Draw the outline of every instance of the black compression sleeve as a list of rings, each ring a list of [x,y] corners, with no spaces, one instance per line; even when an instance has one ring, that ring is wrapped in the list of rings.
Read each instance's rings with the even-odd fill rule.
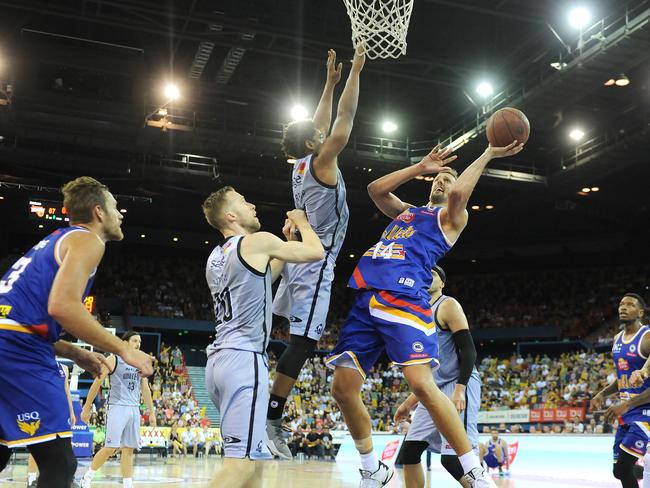
[[[468,385],[467,384],[474,368],[477,354],[471,334],[468,329],[463,329],[453,334],[453,338],[458,351],[459,359],[459,377],[457,383],[464,385]]]

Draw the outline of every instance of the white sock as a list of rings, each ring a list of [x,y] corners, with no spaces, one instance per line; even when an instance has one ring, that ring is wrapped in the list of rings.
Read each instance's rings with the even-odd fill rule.
[[[28,484],[29,484],[36,480],[38,476],[38,473],[34,472],[28,472],[27,475],[28,478],[27,479]]]
[[[95,475],[95,471],[91,469],[88,469],[84,475],[84,478],[91,480],[94,476]]]
[[[132,478],[123,478],[123,488],[133,488],[133,482]]]
[[[362,469],[373,472],[377,470],[378,466],[378,459],[374,451],[364,454],[360,454],[361,461],[361,465]]]
[[[643,480],[642,487],[645,488],[650,488],[650,453],[649,453],[644,456],[644,465]]]
[[[462,466],[464,473],[468,473],[473,469],[480,466],[479,460],[474,451],[469,451],[461,456],[457,456]]]

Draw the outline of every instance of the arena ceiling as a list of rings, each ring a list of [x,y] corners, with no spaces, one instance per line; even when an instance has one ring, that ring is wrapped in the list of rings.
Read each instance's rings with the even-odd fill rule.
[[[335,48],[342,60],[351,58],[350,25],[342,1],[176,1],[130,0],[0,1],[0,153],[0,181],[55,186],[72,176],[88,172],[106,181],[119,194],[153,197],[155,212],[144,204],[128,216],[138,226],[162,226],[200,233],[206,231],[196,206],[204,194],[219,184],[232,184],[261,203],[261,213],[276,221],[280,211],[290,205],[288,169],[279,152],[279,135],[291,105],[299,102],[313,110],[322,89],[327,48]],[[352,143],[341,159],[357,224],[381,227],[383,223],[368,201],[364,188],[371,179],[415,160],[436,142],[467,142],[458,149],[460,169],[478,155],[485,144],[482,124],[494,109],[512,105],[526,111],[532,126],[531,139],[519,157],[494,163],[495,174],[483,180],[472,203],[481,206],[467,241],[482,246],[487,235],[496,247],[506,240],[540,244],[616,236],[630,240],[646,234],[634,224],[648,218],[646,193],[650,89],[650,1],[595,0],[588,3],[594,20],[581,34],[567,25],[567,2],[515,0],[415,0],[406,55],[398,60],[367,61],[362,77],[360,101]],[[146,124],[145,118],[166,102],[161,89],[168,80],[178,84],[182,98],[167,107],[170,131]],[[428,194],[427,182],[414,182],[404,189],[405,199],[420,202]],[[475,85],[488,78],[496,88],[492,100],[477,97]],[[388,116],[400,127],[389,138],[381,132],[381,122]],[[627,87],[607,87],[603,83],[624,73],[632,81]],[[587,134],[579,144],[566,134],[577,125]],[[350,246],[362,245],[367,236],[350,232]],[[576,195],[581,188],[597,186],[602,191],[585,196]],[[20,199],[20,191],[0,188]],[[514,238],[503,231],[516,225]]]

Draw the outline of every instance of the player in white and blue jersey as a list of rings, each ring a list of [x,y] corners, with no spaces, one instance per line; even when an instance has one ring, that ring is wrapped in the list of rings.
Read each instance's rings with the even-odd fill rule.
[[[373,450],[370,418],[359,394],[367,373],[384,349],[393,364],[400,365],[411,390],[433,418],[437,418],[439,429],[457,453],[468,483],[475,488],[495,486],[480,465],[453,404],[437,387],[431,373],[432,363],[438,363],[438,343],[428,293],[432,280],[432,268],[451,248],[467,225],[468,217],[466,205],[484,169],[493,158],[509,156],[520,152],[523,147],[514,142],[503,148],[490,147],[456,179],[456,172],[444,166],[455,159],[448,150],[434,149],[417,164],[383,176],[368,186],[369,194],[378,208],[392,220],[377,243],[364,253],[348,283],[350,287],[358,290],[353,307],[341,330],[338,343],[327,360],[328,365],[335,368],[332,389],[332,393],[342,412],[361,459],[361,487],[368,488],[386,486],[394,471],[378,460]],[[417,207],[404,202],[392,193],[396,188],[418,176],[439,173],[433,181],[427,204]]]
[[[631,380],[634,372],[643,369],[650,355],[650,328],[641,324],[645,311],[645,303],[638,294],[629,293],[621,298],[618,309],[619,317],[623,330],[615,336],[611,354],[617,370],[617,379],[598,393],[592,398],[590,406],[592,410],[598,410],[605,398],[618,392],[619,399],[625,408],[622,408],[613,448],[614,467],[613,472],[615,477],[620,480],[623,488],[637,488],[638,484],[634,473],[634,467],[638,459],[643,458],[647,451],[647,445],[650,440],[650,402],[637,405],[636,398],[650,388],[650,379],[646,378],[642,383],[635,386]]]
[[[311,263],[288,263],[283,270],[282,278],[273,302],[273,313],[288,319],[290,328],[289,344],[277,360],[276,373],[269,400],[267,428],[272,452],[282,458],[291,459],[292,455],[283,436],[282,415],[286,401],[306,360],[312,356],[326,325],[335,265],[345,237],[349,218],[345,184],[338,163],[338,156],[346,146],[352,129],[358,101],[360,73],[365,61],[365,54],[355,54],[350,73],[339,101],[336,119],[330,131],[334,87],[341,79],[342,63],[336,64],[336,52],[329,50],[327,64],[327,79],[323,93],[313,119],[293,122],[286,127],[283,137],[282,147],[286,157],[295,160],[291,176],[295,208],[305,210],[311,226],[319,237],[325,250],[324,259]]]
[[[467,320],[461,305],[454,298],[441,294],[447,278],[441,266],[434,266],[431,286],[429,290],[433,319],[437,329],[440,365],[433,373],[435,382],[442,392],[451,399],[458,411],[474,452],[479,455],[478,412],[480,407],[481,389],[481,379],[475,366],[476,351]],[[412,393],[398,408],[395,415],[395,423],[408,418],[411,411],[415,408],[410,427],[400,451],[398,460],[404,467],[404,480],[407,488],[423,488],[425,480],[420,462],[424,451],[429,450],[441,455],[441,465],[463,486],[469,486],[463,479],[464,472],[455,452],[434,423],[426,410]]]
[[[103,255],[106,242],[123,239],[121,228],[122,215],[117,208],[115,199],[106,186],[90,177],[80,177],[66,184],[62,189],[64,204],[70,219],[70,226],[56,230],[38,243],[16,262],[0,281],[0,355],[3,365],[0,371],[0,470],[4,469],[11,455],[11,448],[26,446],[35,459],[40,473],[38,484],[40,488],[70,488],[77,465],[72,449],[68,407],[62,378],[54,355],[70,359],[97,376],[106,360],[102,355],[90,352],[60,339],[63,330],[103,351],[117,353],[146,376],[153,373],[151,358],[142,352],[126,350],[124,343],[104,329],[84,308],[82,301],[89,291],[94,275]]]
[[[303,210],[288,211],[283,231],[286,242],[267,232],[259,232],[260,224],[253,205],[231,187],[225,187],[209,195],[203,205],[204,214],[209,224],[223,234],[224,240],[211,252],[206,265],[206,279],[214,301],[215,319],[215,340],[207,349],[206,386],[213,402],[221,413],[221,434],[224,441],[224,461],[211,486],[235,488],[260,485],[255,464],[248,461],[272,458],[267,446],[266,415],[268,400],[268,360],[266,351],[271,331],[271,284],[280,274],[285,262],[310,262],[322,260],[325,254],[321,241],[310,225]],[[300,233],[302,242],[295,240],[296,230]]]
[[[100,377],[95,379],[89,390],[81,415],[83,421],[88,424],[91,414],[91,410],[94,400],[106,377],[109,377],[110,387],[107,400],[106,436],[104,447],[93,457],[90,468],[86,472],[81,481],[81,488],[91,488],[94,475],[117,450],[121,451],[120,465],[123,482],[123,488],[133,488],[133,466],[134,450],[140,448],[140,405],[142,397],[149,413],[149,423],[150,427],[156,427],[156,417],[149,385],[147,378],[140,377],[137,369],[131,366],[118,356],[112,355],[107,358],[109,366]],[[140,350],[141,344],[141,337],[136,331],[127,331],[121,337],[129,346],[136,350]]]

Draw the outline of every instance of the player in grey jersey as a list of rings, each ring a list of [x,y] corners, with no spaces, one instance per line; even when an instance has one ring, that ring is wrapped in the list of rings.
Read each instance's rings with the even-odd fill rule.
[[[266,352],[271,326],[271,282],[279,276],[285,262],[307,262],[323,260],[324,252],[321,242],[311,227],[303,210],[288,211],[283,231],[286,242],[267,232],[259,232],[260,224],[253,205],[231,187],[225,187],[209,195],[202,206],[207,222],[223,234],[224,239],[211,253],[206,266],[206,279],[214,300],[216,325],[215,340],[207,349],[206,386],[211,398],[221,413],[221,434],[224,441],[224,461],[211,486],[235,488],[246,486],[257,486],[260,482],[256,466],[251,460],[270,458],[265,431],[266,410],[268,399],[268,364]],[[301,234],[302,242],[294,240],[297,231]]]
[[[481,394],[481,379],[475,366],[476,350],[469,329],[467,319],[458,301],[441,293],[447,279],[442,267],[436,266],[433,270],[433,278],[430,290],[432,309],[438,335],[440,367],[434,372],[434,379],[441,391],[449,397],[457,408],[473,449],[478,456],[479,437],[477,425]],[[395,416],[396,423],[408,417],[411,410],[417,406],[408,433],[400,451],[398,460],[403,464],[406,488],[423,488],[425,481],[420,462],[423,453],[427,448],[441,455],[441,465],[464,487],[470,486],[464,478],[464,472],[456,454],[447,441],[440,433],[427,411],[417,400],[416,396],[412,395],[398,407]]]
[[[312,356],[326,324],[335,264],[344,240],[349,218],[344,180],[338,166],[338,156],[346,146],[352,129],[359,96],[359,78],[365,62],[365,55],[360,50],[355,54],[347,82],[339,100],[336,119],[330,132],[334,86],[340,81],[343,63],[336,64],[336,52],[332,50],[328,52],[326,85],[313,119],[294,122],[286,126],[281,147],[287,157],[295,160],[292,173],[294,205],[306,212],[309,222],[320,239],[325,250],[325,257],[317,262],[305,264],[287,264],[273,303],[273,313],[290,320],[290,343],[279,359],[269,401],[267,429],[271,450],[281,458],[291,459],[291,453],[282,434],[282,415],[285,403],[306,360]]]
[[[141,377],[137,369],[129,365],[118,356],[112,355],[106,358],[112,369],[103,371],[102,375],[94,381],[89,391],[80,417],[85,423],[89,422],[93,401],[106,377],[110,377],[110,388],[107,401],[108,405],[106,424],[106,436],[105,445],[93,458],[90,468],[84,475],[81,481],[81,488],[90,488],[95,474],[112,455],[119,449],[121,450],[121,471],[123,479],[123,488],[132,488],[133,482],[133,450],[139,448],[140,440],[140,404],[141,394],[148,410],[150,426],[156,427],[156,417],[149,385],[147,378]],[[121,338],[133,349],[139,350],[141,345],[141,336],[133,331],[126,331]]]

